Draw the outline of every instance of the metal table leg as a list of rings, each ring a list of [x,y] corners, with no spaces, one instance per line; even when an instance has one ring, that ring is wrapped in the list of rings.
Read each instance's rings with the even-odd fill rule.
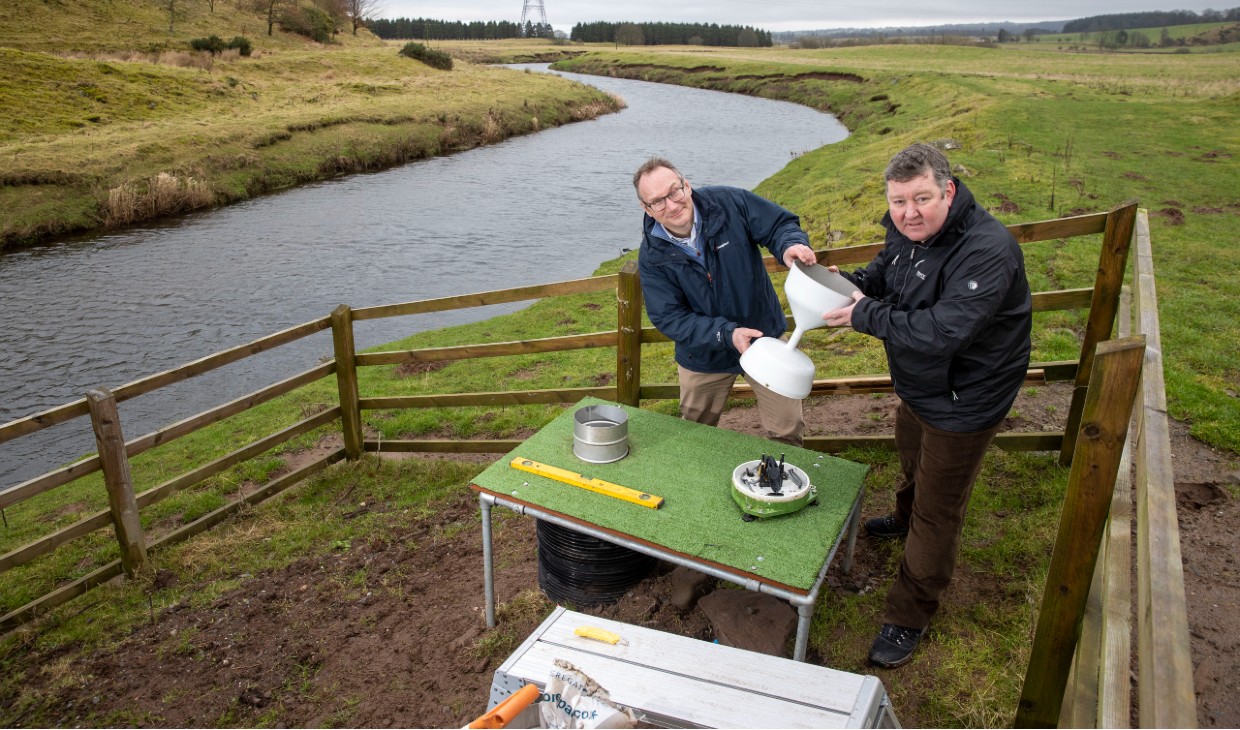
[[[485,614],[486,626],[492,628],[496,627],[494,576],[493,564],[492,513],[493,499],[488,495],[480,494],[481,519],[482,527],[484,575]]]
[[[810,626],[815,606],[815,601],[796,603],[798,618],[797,631],[794,646],[793,661],[805,662]]]
[[[846,552],[842,567],[842,572],[847,575],[851,572],[856,541],[858,535],[860,522],[861,506],[864,494],[864,485],[859,491],[851,513],[849,519],[849,523]]]

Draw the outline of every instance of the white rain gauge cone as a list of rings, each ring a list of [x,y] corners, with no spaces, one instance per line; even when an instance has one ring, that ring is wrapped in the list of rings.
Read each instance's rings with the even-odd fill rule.
[[[852,293],[859,290],[848,279],[820,265],[806,266],[796,261],[786,278],[785,293],[795,320],[795,328],[787,342],[771,337],[762,337],[752,342],[740,359],[740,363],[748,379],[789,398],[802,399],[808,396],[812,388],[815,370],[812,360],[796,347],[806,331],[827,325],[821,316],[826,312],[848,306],[852,301]]]

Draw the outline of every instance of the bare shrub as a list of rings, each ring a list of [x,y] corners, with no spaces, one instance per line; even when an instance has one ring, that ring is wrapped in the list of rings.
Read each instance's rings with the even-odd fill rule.
[[[108,199],[104,206],[103,216],[107,225],[117,226],[179,213],[211,205],[214,201],[214,195],[206,183],[191,177],[182,178],[162,171],[157,176],[142,183],[127,182],[109,190]]]
[[[592,102],[582,106],[574,108],[570,114],[571,118],[575,121],[583,121],[593,119],[605,114],[613,112],[617,108],[623,108],[628,105],[618,97],[613,97],[618,106],[614,106],[603,101]]]
[[[481,134],[482,140],[489,145],[500,141],[506,138],[507,134],[502,121],[493,114],[489,112],[486,116]]]

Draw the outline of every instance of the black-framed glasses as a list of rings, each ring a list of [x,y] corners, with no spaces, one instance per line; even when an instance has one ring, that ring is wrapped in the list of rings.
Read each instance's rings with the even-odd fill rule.
[[[649,210],[655,213],[661,213],[666,207],[668,201],[676,202],[680,202],[684,200],[686,192],[686,181],[680,177],[680,182],[678,186],[666,195],[656,199],[648,203],[643,203]]]

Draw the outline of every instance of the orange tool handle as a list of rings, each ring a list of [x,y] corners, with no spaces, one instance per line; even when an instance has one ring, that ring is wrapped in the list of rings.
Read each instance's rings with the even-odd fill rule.
[[[471,722],[467,727],[482,729],[505,728],[527,707],[536,701],[541,695],[541,689],[535,684],[526,684],[519,690],[507,698],[493,709]]]

